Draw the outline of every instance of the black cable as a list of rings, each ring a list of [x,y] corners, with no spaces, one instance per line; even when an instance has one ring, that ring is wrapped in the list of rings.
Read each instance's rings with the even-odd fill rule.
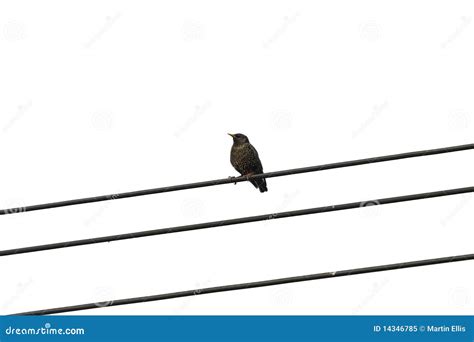
[[[243,176],[239,177],[221,179],[185,184],[149,189],[129,192],[105,195],[78,199],[21,207],[0,210],[0,215],[29,212],[30,211],[49,209],[62,207],[104,201],[113,200],[168,192],[191,189],[219,185],[246,181],[252,179],[277,177],[340,168],[390,161],[439,154],[469,150],[474,149],[474,144],[463,145],[426,150],[390,155],[333,163],[287,170],[265,173],[248,177]]]
[[[298,210],[253,216],[217,221],[158,229],[121,234],[56,243],[26,247],[0,251],[0,256],[5,256],[64,248],[108,242],[129,239],[189,231],[232,225],[252,222],[314,214],[344,210],[364,207],[372,205],[380,205],[445,196],[474,192],[474,187],[465,187],[462,188],[408,195],[357,202]]]
[[[462,255],[422,260],[406,262],[352,269],[333,272],[329,272],[268,280],[205,288],[169,293],[147,296],[130,298],[85,304],[46,309],[15,314],[18,315],[42,315],[63,313],[84,310],[101,308],[109,306],[114,306],[134,304],[155,301],[215,293],[278,285],[307,281],[347,276],[401,269],[463,261],[474,260],[474,254]]]

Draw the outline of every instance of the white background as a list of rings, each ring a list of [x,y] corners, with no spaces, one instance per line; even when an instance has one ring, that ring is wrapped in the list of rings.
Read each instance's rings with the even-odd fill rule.
[[[265,172],[474,142],[473,1],[177,1],[9,1],[0,2],[0,114],[1,178],[0,203],[3,208],[227,177],[236,174],[229,162],[231,139],[226,132],[247,134],[260,153]],[[259,280],[461,254],[473,253],[472,195],[463,195],[356,210],[255,223],[0,258],[0,314]],[[267,193],[261,194],[248,182],[0,217],[0,249],[5,249],[209,221],[473,185],[474,151],[269,179]],[[86,311],[80,314],[473,314],[474,297],[471,262],[450,264]]]

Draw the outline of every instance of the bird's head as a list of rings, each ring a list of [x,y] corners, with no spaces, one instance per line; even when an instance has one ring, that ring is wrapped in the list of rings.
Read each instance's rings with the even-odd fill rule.
[[[228,133],[233,139],[234,143],[236,144],[240,144],[249,143],[249,141],[248,137],[243,134],[239,133],[236,134],[232,134]]]

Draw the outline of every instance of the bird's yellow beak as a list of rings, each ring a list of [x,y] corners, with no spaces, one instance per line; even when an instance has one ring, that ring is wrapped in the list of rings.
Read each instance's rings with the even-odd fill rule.
[[[234,137],[234,135],[230,133],[227,134],[232,137],[233,139]]]

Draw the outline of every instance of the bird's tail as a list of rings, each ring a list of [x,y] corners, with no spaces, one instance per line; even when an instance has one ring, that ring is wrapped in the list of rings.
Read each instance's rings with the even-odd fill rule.
[[[255,179],[251,180],[251,182],[255,187],[259,189],[261,193],[268,191],[265,178],[261,178],[259,179]]]

